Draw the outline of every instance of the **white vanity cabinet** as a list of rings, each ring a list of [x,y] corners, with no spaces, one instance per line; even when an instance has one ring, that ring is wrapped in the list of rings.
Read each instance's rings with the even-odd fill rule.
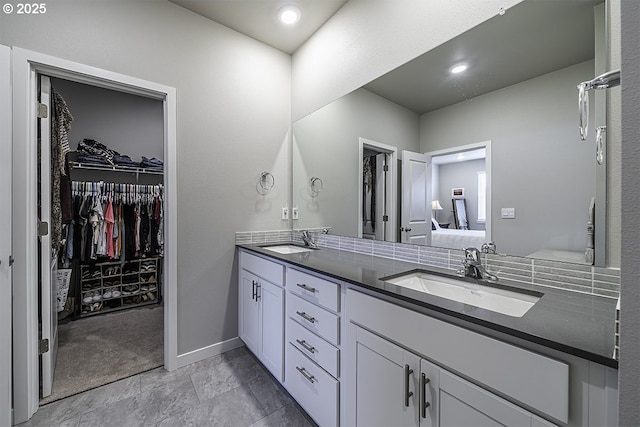
[[[352,402],[348,403],[354,426],[426,426],[430,427],[493,426],[553,426],[550,423],[418,356],[362,328],[352,325],[354,329],[355,345],[355,370],[354,374],[356,395]]]
[[[241,251],[239,258],[239,335],[246,345],[279,381],[283,382],[284,322],[284,267],[280,264]]]
[[[340,333],[341,327],[340,306],[341,284],[289,267],[286,272],[287,302],[285,387],[310,416],[321,426],[335,426],[339,424],[340,368]]]

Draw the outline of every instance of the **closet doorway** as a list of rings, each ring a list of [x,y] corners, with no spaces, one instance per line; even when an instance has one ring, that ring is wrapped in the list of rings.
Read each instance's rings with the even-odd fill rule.
[[[163,278],[162,271],[164,252],[163,222],[164,218],[163,101],[40,74],[39,150],[40,154],[40,220],[49,229],[40,238],[41,290],[41,339],[48,341],[49,350],[41,355],[41,404],[57,400],[158,367],[163,366]],[[49,295],[49,289],[56,290],[56,295]]]
[[[102,385],[92,381],[92,370],[73,362],[69,373],[55,372],[56,350],[61,361],[66,338],[73,336],[70,325],[89,325],[79,336],[89,339],[70,352],[85,352],[83,359],[90,359],[97,369],[110,375],[103,384],[161,365],[170,370],[177,368],[176,254],[175,89],[13,47],[14,105],[14,141],[28,141],[22,144],[14,144],[13,193],[26,195],[14,205],[14,253],[22,258],[14,266],[13,340],[14,422],[19,423],[31,417],[51,388],[56,393],[56,377],[74,376],[81,380],[85,389]],[[74,203],[79,200],[85,209],[72,208],[76,224],[90,223],[91,228],[76,228],[79,246],[65,244],[74,241],[72,228],[57,229],[56,197],[58,180],[53,167],[56,163],[65,168]],[[66,102],[70,113],[77,112],[69,132],[69,148],[77,154],[56,157],[56,151],[47,154],[47,137],[57,138],[60,121],[56,114]],[[116,97],[105,104],[116,104],[114,117],[105,117],[104,108],[91,108],[87,103],[106,99]],[[67,296],[57,300],[60,278],[70,278]],[[151,127],[131,133],[125,121],[137,124],[154,122]],[[109,353],[106,342],[121,340],[122,359],[118,359],[117,348]],[[144,348],[143,335],[152,335],[145,327],[155,330],[158,336]],[[149,364],[135,364],[151,352],[155,354]],[[63,97],[67,93],[67,101],[49,106],[43,104]],[[55,328],[59,309],[66,324]],[[146,135],[155,142],[153,147],[140,143]],[[143,345],[138,351],[132,350],[132,340]],[[120,369],[107,366],[110,359],[114,359]],[[137,108],[135,112],[128,110],[126,99]],[[144,103],[152,120],[145,121]],[[142,334],[136,338],[128,333],[136,329]],[[39,223],[37,230],[29,230],[28,224]],[[123,163],[114,164],[115,151]],[[122,239],[119,243],[113,232],[115,227]],[[112,334],[101,343],[101,335]],[[98,348],[88,349],[92,340]]]
[[[396,242],[397,188],[397,149],[398,148],[360,137],[359,142],[358,173],[359,179],[358,188],[362,189],[358,205],[358,237],[367,239]]]

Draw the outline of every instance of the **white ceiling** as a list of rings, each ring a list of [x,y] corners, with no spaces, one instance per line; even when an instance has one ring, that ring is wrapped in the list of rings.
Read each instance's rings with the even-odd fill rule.
[[[450,105],[594,58],[594,6],[603,0],[527,0],[507,10],[503,16],[496,16],[461,35],[369,83],[365,88],[419,114],[423,114]],[[469,63],[468,70],[458,75],[449,74],[449,68],[461,61]]]
[[[322,26],[333,14],[345,4],[347,0],[168,0],[191,11],[287,53],[291,54]],[[295,5],[300,9],[301,13],[300,21],[293,25],[289,26],[280,23],[277,17],[278,10],[285,5]]]

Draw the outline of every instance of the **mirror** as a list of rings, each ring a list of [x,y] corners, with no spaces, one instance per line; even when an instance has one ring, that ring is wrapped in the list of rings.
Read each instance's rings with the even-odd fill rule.
[[[466,204],[464,198],[452,199],[456,229],[463,230],[469,230],[466,210]]]
[[[292,224],[295,229],[329,227],[333,234],[361,237],[371,215],[363,217],[363,206],[371,202],[371,194],[364,195],[362,166],[367,145],[385,147],[376,153],[387,153],[391,177],[379,177],[378,181],[390,182],[387,189],[375,197],[392,206],[376,218],[386,216],[395,232],[383,233],[387,241],[404,241],[402,235],[409,226],[402,223],[403,202],[400,166],[403,151],[427,154],[429,166],[425,198],[421,202],[439,223],[454,225],[452,193],[458,186],[467,192],[478,187],[478,169],[470,176],[457,175],[445,189],[437,183],[433,158],[444,153],[464,154],[480,144],[486,144],[486,194],[482,205],[476,198],[471,204],[468,196],[465,212],[469,231],[486,230],[486,241],[493,240],[499,253],[546,258],[549,252],[570,254],[561,261],[582,262],[575,254],[584,255],[588,238],[587,231],[592,197],[597,207],[604,204],[603,186],[595,181],[606,177],[605,166],[596,165],[594,132],[582,143],[578,131],[577,96],[576,85],[599,74],[596,65],[607,54],[594,39],[605,35],[604,3],[600,1],[574,1],[526,0],[497,16],[322,108],[295,123],[293,127],[293,204],[299,208],[299,219]],[[607,217],[595,210],[596,231],[603,231]],[[324,183],[322,192],[312,192],[311,177],[320,177]],[[468,68],[464,73],[452,74],[449,69],[464,61]],[[596,253],[604,254],[604,241],[596,242]],[[437,200],[443,209],[433,208],[432,202]]]

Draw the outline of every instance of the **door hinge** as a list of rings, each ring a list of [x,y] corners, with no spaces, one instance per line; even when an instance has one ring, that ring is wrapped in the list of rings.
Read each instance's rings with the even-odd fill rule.
[[[47,339],[40,339],[38,345],[39,355],[43,354],[49,351],[49,340]]]
[[[37,114],[37,118],[42,119],[47,118],[48,116],[48,109],[47,105],[40,103],[38,103]]]
[[[386,172],[390,171],[389,170],[389,166],[385,164],[383,167],[383,171]]]
[[[42,221],[38,221],[37,232],[39,237],[48,235],[49,231],[49,226],[47,222]]]
[[[382,221],[385,222],[387,222],[389,219],[388,215],[383,215]]]

